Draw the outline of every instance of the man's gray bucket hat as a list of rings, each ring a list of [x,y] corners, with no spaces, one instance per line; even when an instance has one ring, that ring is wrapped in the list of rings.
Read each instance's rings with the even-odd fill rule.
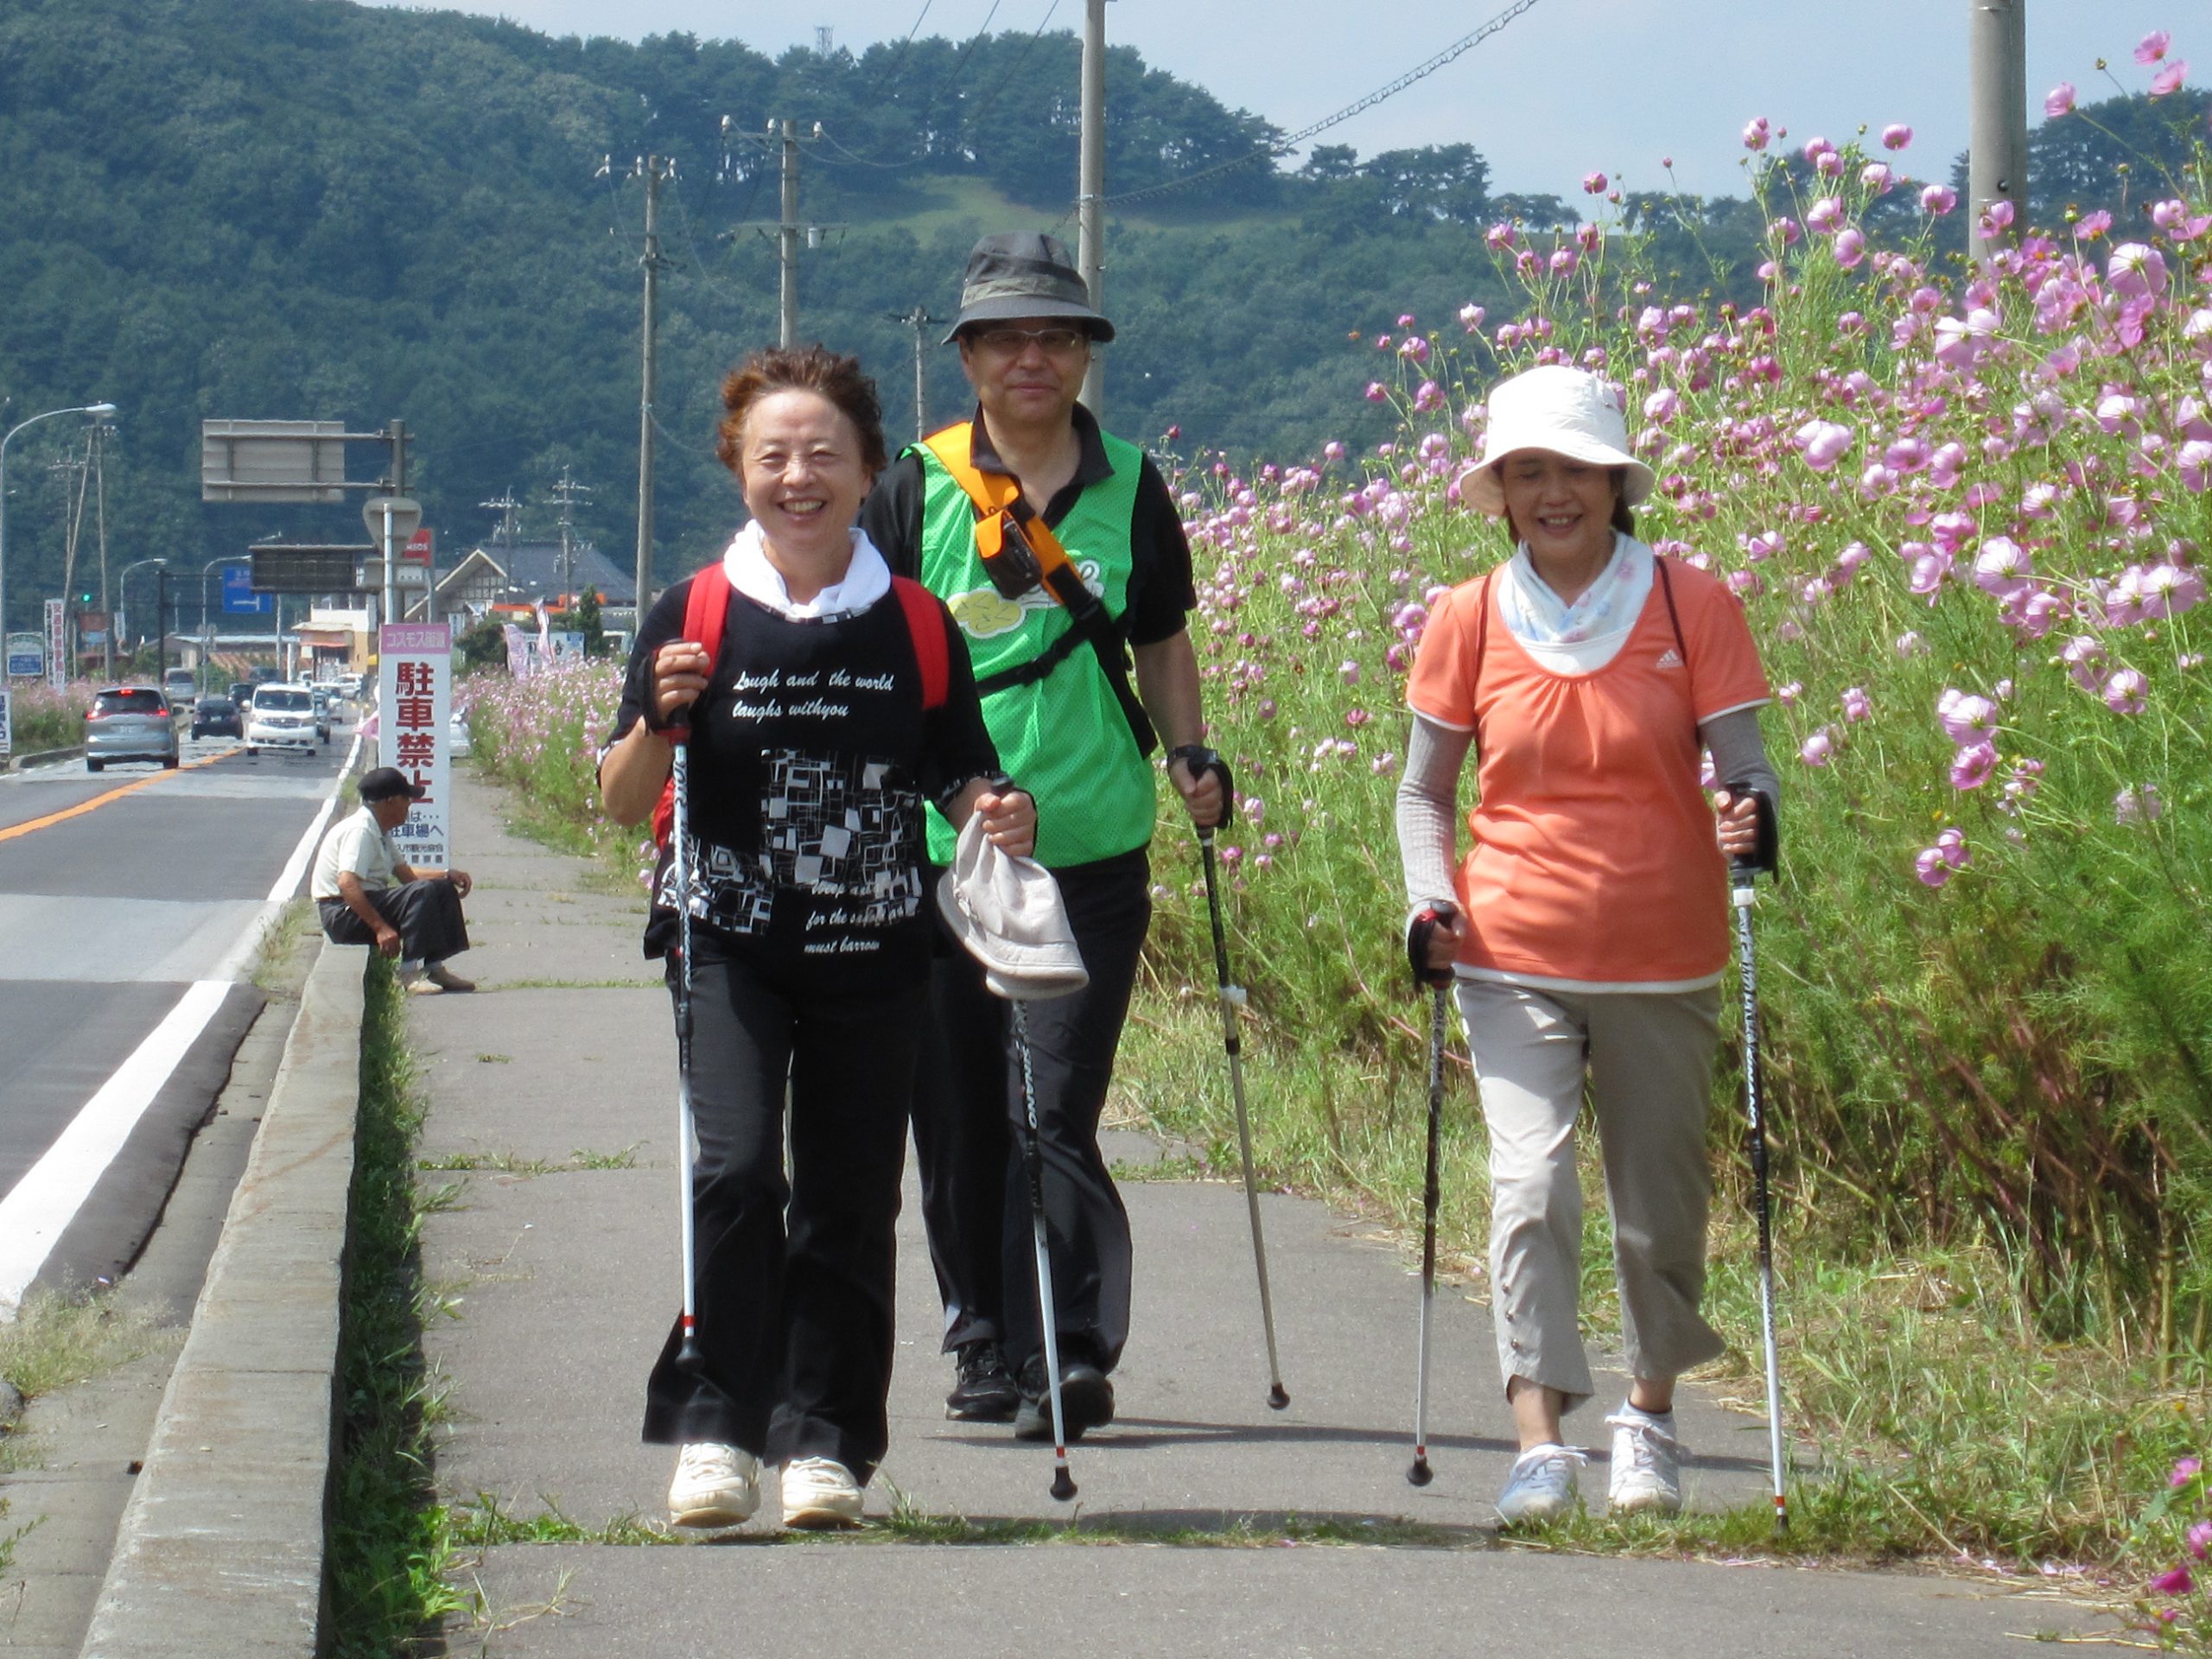
[[[1083,321],[1094,340],[1110,341],[1116,337],[1113,324],[1092,306],[1088,288],[1065,245],[1054,238],[1035,232],[1011,232],[985,235],[971,251],[964,275],[960,310],[943,343],[951,343],[969,325],[1031,317],[1067,318]]]

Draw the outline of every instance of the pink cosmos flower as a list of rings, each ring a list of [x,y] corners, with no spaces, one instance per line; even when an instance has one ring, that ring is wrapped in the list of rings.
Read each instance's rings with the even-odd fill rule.
[[[2000,600],[2011,599],[2026,592],[2034,574],[2032,560],[2029,554],[2009,538],[1994,536],[1985,540],[1974,564],[1974,580],[1975,584]]]
[[[1823,727],[1808,736],[1801,746],[1800,759],[1804,765],[1813,767],[1825,766],[1832,760],[1835,747],[1828,728]]]
[[[1909,146],[1914,136],[1912,127],[1904,124],[1892,124],[1885,127],[1882,135],[1882,143],[1890,150],[1900,150]]]
[[[1471,303],[1460,308],[1458,318],[1467,334],[1478,334],[1483,327],[1486,317],[1485,308],[1480,305]]]
[[[2094,240],[2104,235],[2110,229],[2113,220],[2109,211],[2098,209],[2083,217],[2075,226],[2075,235],[2081,240]]]
[[[1643,413],[1647,421],[1656,425],[1664,426],[1673,420],[1681,408],[1680,396],[1673,389],[1663,387],[1646,397],[1643,404]],[[2202,446],[2212,454],[2212,445]]]
[[[1361,677],[1361,666],[1357,661],[1347,660],[1340,664],[1338,674],[1344,683],[1349,686],[1357,684]]]
[[[1514,226],[1510,222],[1501,221],[1491,225],[1485,232],[1486,245],[1493,251],[1501,251],[1514,247],[1517,239],[1517,233]]]
[[[1957,747],[1987,746],[1993,741],[1997,729],[1997,706],[1989,699],[1946,687],[1937,702],[1937,717],[1948,736]]]
[[[2044,107],[2047,118],[2056,119],[2072,112],[2076,104],[2076,90],[2072,83],[2062,81],[2047,93]]]
[[[1956,827],[1948,827],[1938,835],[1933,849],[1948,867],[1954,869],[1966,868],[1971,862],[1971,854],[1963,831]]]
[[[1938,216],[1946,215],[1955,210],[1957,205],[1956,192],[1948,186],[1938,184],[1930,184],[1922,190],[1919,200],[1923,212]]]
[[[1582,187],[1586,194],[1596,195],[1604,194],[1608,188],[1609,181],[1607,175],[1602,171],[1592,171],[1583,177]]]
[[[2126,243],[2115,247],[2107,261],[2107,281],[2115,292],[2132,298],[2162,296],[2168,286],[2167,265],[2162,253],[2140,243]]]
[[[1770,139],[1770,127],[1766,117],[1753,118],[1745,127],[1742,133],[1742,141],[1745,149],[1756,152],[1765,150]]]
[[[1998,757],[1993,747],[1986,743],[1979,743],[1957,750],[1949,772],[1949,780],[1955,788],[1962,791],[1978,788],[1986,782],[1995,768]]]
[[[1806,213],[1806,223],[1809,228],[1822,233],[1832,233],[1840,229],[1845,220],[1844,207],[1840,199],[1831,196],[1818,199]]]
[[[2124,668],[2115,671],[2105,681],[2101,695],[2107,706],[2116,713],[2131,715],[2139,713],[2147,706],[2147,679],[2139,671]]]
[[[1344,447],[1340,441],[1332,440],[1325,444],[1323,453],[1325,459],[1331,462],[1343,461],[1345,452]]]
[[[2146,66],[2163,60],[2171,46],[2171,33],[2161,29],[2152,31],[2143,37],[2133,50],[2133,58],[2137,63]]]
[[[2202,1459],[2194,1456],[2185,1456],[2177,1459],[2171,1470],[2169,1478],[2170,1487],[2177,1490],[2187,1485],[2202,1470]],[[2161,53],[2164,48],[2165,38],[2163,34],[2154,37],[2158,41]]]
[[[1401,343],[1398,348],[1400,356],[1417,363],[1426,363],[1430,356],[1430,345],[1427,340],[1419,335],[1408,335]]]
[[[1924,639],[1916,631],[1909,630],[1897,636],[1892,645],[1897,657],[1907,658],[1926,654],[1929,648]]]
[[[1951,878],[1954,870],[1934,848],[1921,850],[1915,859],[1915,870],[1918,880],[1932,889],[1941,889]]]
[[[1834,423],[1817,419],[1804,423],[1792,435],[1808,467],[1817,473],[1830,471],[1855,440],[1853,429]]]
[[[2180,479],[2184,487],[2191,493],[2202,493],[2212,485],[2212,442],[2193,438],[2181,446],[2176,456]]]
[[[2183,83],[2188,67],[2185,60],[2177,59],[2167,65],[2153,77],[2148,92],[2152,99],[2164,98],[2178,90]]]
[[[2192,1587],[2192,1577],[2189,1567],[2184,1563],[2152,1580],[2149,1586],[2153,1590],[2171,1595],[2182,1595],[2189,1593]]]
[[[1876,195],[1885,194],[1893,187],[1896,181],[1891,168],[1885,162],[1869,162],[1862,168],[1859,177],[1862,187]]]
[[[1555,276],[1571,275],[1580,264],[1580,253],[1573,247],[1560,247],[1554,251],[1548,262],[1550,272]]]
[[[2185,1546],[2195,1559],[2203,1560],[2212,1553],[2212,1519],[2199,1521],[2190,1529],[2185,1537]]]
[[[1871,717],[1872,712],[1871,700],[1863,688],[1854,686],[1845,689],[1840,697],[1841,709],[1846,720],[1853,721],[1862,721]]]
[[[1367,387],[1364,395],[1366,400],[1374,403],[1386,402],[1389,395],[1386,388],[1379,382],[1370,382]]]

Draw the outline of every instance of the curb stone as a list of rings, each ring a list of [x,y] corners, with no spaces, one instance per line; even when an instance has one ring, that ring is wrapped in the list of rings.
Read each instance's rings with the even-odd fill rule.
[[[271,1092],[158,1416],[81,1651],[81,1659],[313,1659],[330,1636],[325,1539],[340,1405],[336,1380],[359,1088],[359,1041],[365,1004],[363,952],[325,944],[308,976]]]

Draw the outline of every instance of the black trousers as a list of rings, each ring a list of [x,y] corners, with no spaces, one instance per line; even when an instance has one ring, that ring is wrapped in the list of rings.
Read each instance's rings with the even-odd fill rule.
[[[692,1102],[699,1147],[694,1198],[698,1337],[703,1363],[696,1375],[677,1367],[680,1319],[672,1327],[649,1381],[643,1439],[658,1443],[732,1443],[773,1464],[807,1455],[836,1459],[865,1483],[887,1449],[887,1397],[894,1352],[894,1237],[913,1059],[925,1005],[925,987],[847,995],[792,992],[742,962],[711,961],[701,951],[694,972]],[[791,1174],[785,1173],[785,1103],[789,1078]]]
[[[435,963],[470,949],[460,894],[448,880],[420,879],[391,887],[365,890],[369,902],[402,937],[402,958]],[[327,937],[338,944],[374,944],[374,934],[342,899],[325,899],[318,901],[319,915]]]
[[[1022,1153],[1026,1107],[1007,1004],[990,994],[974,960],[949,939],[933,965],[930,1019],[914,1096],[914,1131],[927,1231],[946,1319],[944,1348],[995,1337],[1016,1367],[1042,1350],[1029,1188]],[[1053,870],[1090,981],[1078,995],[1026,1005],[1043,1154],[1043,1189],[1061,1353],[1112,1369],[1128,1339],[1132,1256],[1128,1217],[1097,1145],[1097,1132],[1150,913],[1148,859],[1141,849],[1116,858]]]

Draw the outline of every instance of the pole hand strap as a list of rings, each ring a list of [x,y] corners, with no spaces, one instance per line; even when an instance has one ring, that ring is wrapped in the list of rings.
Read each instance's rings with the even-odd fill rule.
[[[1196,779],[1211,772],[1219,779],[1223,793],[1222,811],[1214,824],[1200,827],[1205,835],[1227,827],[1234,817],[1236,799],[1233,779],[1230,766],[1219,753],[1207,746],[1194,743],[1179,746],[1169,753],[1169,760],[1182,760]]]
[[[1455,975],[1450,968],[1436,969],[1429,965],[1428,952],[1431,941],[1439,926],[1452,920],[1457,912],[1452,906],[1429,906],[1416,912],[1408,924],[1407,937],[1408,963],[1416,992],[1423,988],[1437,988],[1450,985]]]
[[[1766,793],[1745,783],[1727,785],[1731,796],[1739,798],[1748,794],[1756,803],[1758,838],[1754,851],[1748,857],[1738,856],[1732,861],[1732,868],[1738,873],[1775,875],[1778,874],[1778,816],[1773,801]]]

